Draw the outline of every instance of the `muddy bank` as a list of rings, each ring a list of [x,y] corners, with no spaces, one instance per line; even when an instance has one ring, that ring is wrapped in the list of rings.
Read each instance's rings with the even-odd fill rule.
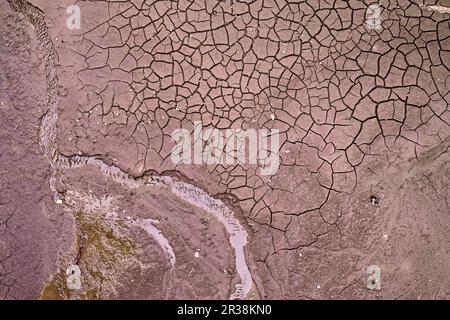
[[[72,224],[74,220],[69,216],[64,216],[62,209],[52,201],[49,185],[51,170],[37,143],[39,139],[40,119],[46,112],[46,87],[45,72],[41,62],[44,52],[36,39],[34,30],[25,18],[13,13],[7,1],[1,0],[0,5],[0,74],[0,247],[0,299],[37,299],[44,284],[57,270],[59,257],[65,254],[72,246],[74,240]]]

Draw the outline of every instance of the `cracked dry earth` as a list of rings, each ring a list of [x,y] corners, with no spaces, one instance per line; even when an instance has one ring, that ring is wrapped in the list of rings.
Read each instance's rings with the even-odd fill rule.
[[[67,8],[74,0],[0,0],[0,174],[0,299],[399,299],[450,299],[450,150],[450,1],[380,1],[382,27],[370,30],[365,24],[368,1],[199,0],[191,1],[77,1],[81,11],[81,30],[66,28]],[[280,166],[273,176],[261,175],[257,165],[174,165],[170,155],[175,144],[170,135],[178,128],[192,130],[195,121],[201,121],[204,128],[280,129]],[[81,269],[81,290],[71,290],[66,285],[66,267],[75,264]],[[373,264],[381,269],[381,290],[368,290],[366,269]]]

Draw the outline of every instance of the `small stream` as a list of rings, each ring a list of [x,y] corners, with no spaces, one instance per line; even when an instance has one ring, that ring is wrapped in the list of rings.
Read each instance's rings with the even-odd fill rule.
[[[252,279],[251,274],[246,262],[245,252],[244,249],[247,242],[247,234],[245,230],[234,216],[234,214],[223,202],[208,195],[207,193],[200,189],[184,182],[172,182],[170,185],[172,192],[180,198],[189,203],[193,204],[209,213],[213,215],[224,225],[229,236],[230,246],[234,249],[235,253],[236,270],[241,279],[241,283],[237,284],[234,292],[229,299],[242,299],[246,297],[252,286]]]
[[[134,220],[133,224],[145,230],[159,245],[163,250],[165,254],[171,265],[172,269],[175,267],[176,258],[172,247],[168,241],[157,227],[155,227],[156,224],[160,224],[158,220],[150,219],[139,219],[135,221]]]
[[[229,242],[235,253],[236,270],[242,281],[237,284],[229,299],[245,299],[252,286],[252,278],[247,263],[244,249],[247,242],[247,233],[233,213],[221,200],[212,197],[204,191],[188,183],[175,181],[171,177],[161,176],[155,176],[139,178],[135,178],[124,172],[116,166],[108,165],[101,160],[93,157],[77,156],[67,157],[59,153],[56,143],[59,99],[57,90],[58,80],[54,62],[55,50],[54,45],[50,38],[42,11],[25,0],[8,0],[13,10],[26,16],[34,26],[41,45],[45,53],[44,57],[47,85],[47,92],[46,113],[42,119],[40,127],[40,146],[43,154],[48,160],[52,170],[52,177],[50,181],[50,187],[56,201],[61,200],[62,196],[57,192],[56,185],[57,177],[61,175],[64,169],[92,165],[96,167],[106,176],[128,188],[136,188],[152,186],[166,187],[177,197],[215,216],[224,226],[229,236]],[[158,243],[165,253],[172,266],[175,266],[176,258],[172,248],[159,229],[155,227],[155,219],[139,220],[135,223],[146,230]]]

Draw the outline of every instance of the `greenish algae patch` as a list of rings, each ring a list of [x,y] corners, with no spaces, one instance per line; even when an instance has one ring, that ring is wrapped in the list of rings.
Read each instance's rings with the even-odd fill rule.
[[[99,214],[87,214],[80,211],[75,215],[76,227],[76,238],[77,238],[75,254],[71,263],[66,262],[61,263],[61,268],[45,286],[41,293],[41,299],[50,300],[83,299],[101,299],[114,294],[117,281],[117,274],[131,261],[136,250],[136,246],[132,240],[119,232],[121,228],[118,223],[110,220],[106,220]],[[69,290],[66,283],[66,268],[72,263],[78,265],[81,270],[81,278],[82,286],[80,290]]]

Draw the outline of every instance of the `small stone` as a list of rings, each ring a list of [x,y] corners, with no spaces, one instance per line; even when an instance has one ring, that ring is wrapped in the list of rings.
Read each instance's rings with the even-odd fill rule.
[[[375,196],[372,195],[370,198],[370,201],[372,205],[376,205],[379,204],[379,199]]]

